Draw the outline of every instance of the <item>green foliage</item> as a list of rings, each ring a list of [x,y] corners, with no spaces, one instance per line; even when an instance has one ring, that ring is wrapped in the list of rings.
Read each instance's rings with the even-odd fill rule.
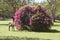
[[[56,0],[56,2],[53,1],[55,0],[50,0],[53,2],[50,4],[54,4],[56,5],[56,12],[54,13],[55,15],[55,19],[56,17],[56,16],[60,14],[60,0]],[[52,14],[51,10],[51,6],[50,8],[51,5],[49,7],[49,5],[46,1],[45,5],[46,3],[45,7],[50,14]]]
[[[12,0],[11,1],[8,0],[7,3],[6,2],[0,2],[0,13],[2,15],[3,18],[5,16],[5,17],[11,17],[13,15],[14,10],[16,10],[16,8],[14,6],[11,6],[16,4],[13,4],[13,3],[15,3],[15,1],[12,1]],[[9,2],[10,2],[10,5]],[[5,0],[6,1],[6,0]],[[12,3],[12,4],[11,3]],[[15,8],[15,9],[14,9]]]
[[[8,9],[8,5],[4,3],[0,2],[0,13],[2,16],[6,16],[7,15],[6,10]]]
[[[14,14],[18,8],[20,8],[24,3],[25,5],[25,1],[26,3],[30,1],[28,0],[29,1],[19,0],[4,0],[2,1],[4,2],[0,1],[0,14],[4,16],[11,17],[13,16],[11,15],[15,15]],[[22,1],[23,1],[23,2],[22,3]]]
[[[57,14],[59,14],[60,12],[60,0],[58,0],[57,3]]]

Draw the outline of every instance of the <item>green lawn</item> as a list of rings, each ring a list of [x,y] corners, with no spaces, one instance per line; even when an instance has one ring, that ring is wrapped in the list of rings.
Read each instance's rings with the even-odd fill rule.
[[[18,30],[14,31],[8,31],[8,25],[7,24],[12,21],[0,21],[0,40],[60,40],[60,32],[34,32],[22,31],[16,31]],[[55,29],[59,31],[60,31],[60,23],[56,22],[55,21],[54,26],[53,25],[51,29]]]

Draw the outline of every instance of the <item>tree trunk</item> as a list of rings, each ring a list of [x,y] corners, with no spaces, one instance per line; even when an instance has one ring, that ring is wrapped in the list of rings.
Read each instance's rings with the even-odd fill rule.
[[[56,5],[57,0],[47,0],[51,9],[51,11],[53,18],[54,23],[55,21],[55,17],[56,11],[56,7],[57,3]]]
[[[55,21],[55,13],[56,13],[55,9],[52,8],[51,11],[53,18],[54,23]]]

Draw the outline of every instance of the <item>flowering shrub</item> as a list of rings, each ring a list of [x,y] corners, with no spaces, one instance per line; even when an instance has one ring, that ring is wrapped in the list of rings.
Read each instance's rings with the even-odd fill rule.
[[[38,31],[42,31],[49,30],[52,24],[53,24],[52,20],[52,16],[51,16],[47,13],[43,7],[39,6],[36,7],[32,6],[25,6],[21,8],[15,13],[14,19],[16,24],[17,29],[19,29],[20,30],[22,26],[23,29],[26,28],[29,30]],[[17,25],[21,25],[20,29],[18,28],[19,26]]]

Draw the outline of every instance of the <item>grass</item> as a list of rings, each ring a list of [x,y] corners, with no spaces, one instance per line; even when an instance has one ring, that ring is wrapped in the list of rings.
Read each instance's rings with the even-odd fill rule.
[[[8,25],[7,24],[12,21],[0,21],[0,40],[60,40],[60,32],[34,32],[22,31],[18,31],[15,29],[17,31],[11,31],[13,30],[9,31],[8,30]],[[60,23],[59,22],[55,22],[51,29],[55,29],[59,31],[60,31]]]

